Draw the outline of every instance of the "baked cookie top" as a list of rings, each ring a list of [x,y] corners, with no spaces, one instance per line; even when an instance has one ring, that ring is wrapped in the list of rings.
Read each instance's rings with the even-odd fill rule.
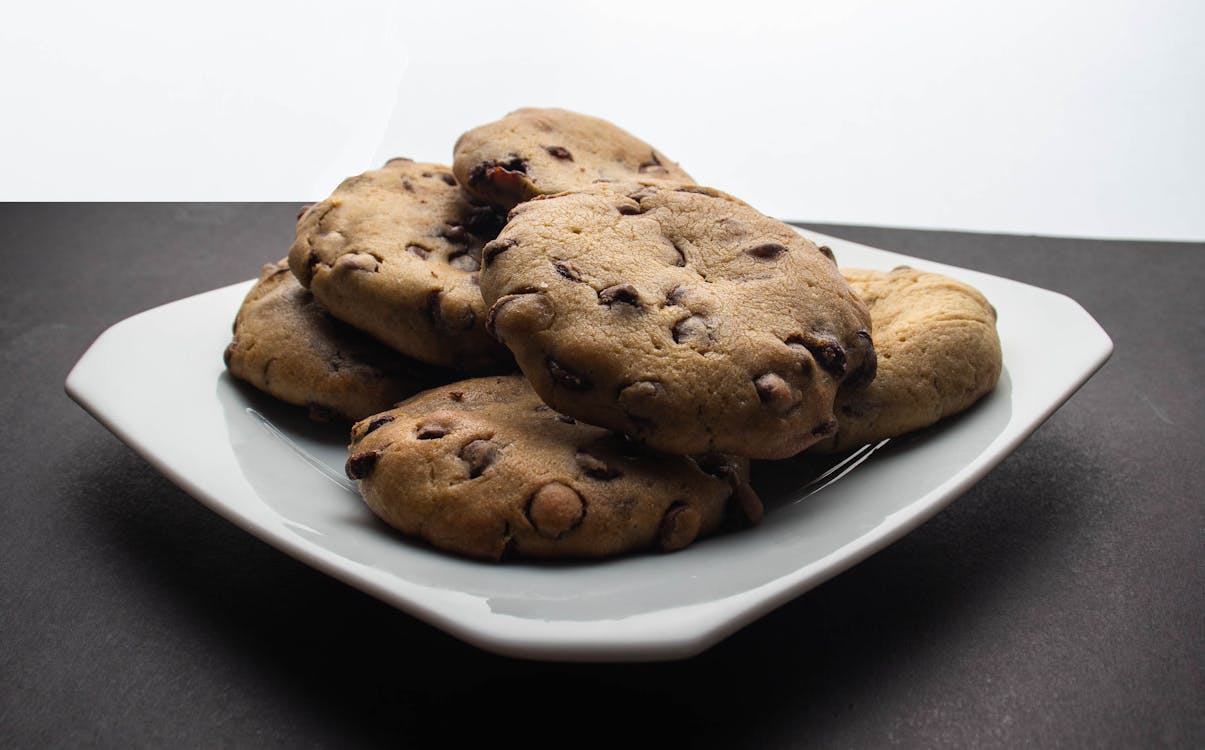
[[[396,158],[380,169],[344,180],[329,198],[308,208],[300,217],[288,261],[294,274],[334,316],[368,333],[397,350],[422,362],[469,371],[491,369],[510,362],[508,354],[484,331],[484,308],[477,282],[481,247],[502,227],[503,217],[462,191],[447,167]]]
[[[507,557],[601,557],[649,548],[676,550],[720,528],[726,521],[757,521],[762,505],[748,483],[748,461],[716,455],[701,459],[653,454],[615,434],[559,415],[544,404],[520,375],[464,380],[423,393],[353,426],[346,469],[374,513],[394,528],[451,552],[487,559]]]
[[[512,351],[538,394],[552,407],[570,416],[631,435],[655,449],[682,455],[714,451],[767,459],[789,457],[836,431],[832,408],[837,389],[846,380],[870,380],[875,368],[869,313],[838,271],[830,253],[736,199],[706,187],[599,184],[585,190],[534,200],[516,207],[506,228],[483,250],[482,291],[490,308],[487,325]]]
[[[815,446],[817,451],[838,451],[897,436],[931,425],[941,419],[965,410],[996,387],[1002,368],[1002,353],[996,326],[996,311],[984,296],[973,287],[943,275],[902,267],[889,272],[846,268],[842,273],[870,309],[878,358],[878,375],[864,388],[841,388],[836,399],[838,433]]]
[[[455,143],[453,166],[457,181],[482,200],[506,209],[537,196],[581,188],[598,181],[630,180],[636,178],[654,178],[689,184],[694,183],[689,175],[653,147],[624,130],[602,119],[557,108],[523,108],[510,113],[500,120],[469,130]]]
[[[407,358],[330,316],[294,278],[285,260],[264,266],[258,279],[238,311],[233,326],[233,340],[223,353],[230,374],[281,400],[308,408],[310,417],[320,422],[341,419],[355,421],[388,408],[401,400],[447,379],[447,374]]]

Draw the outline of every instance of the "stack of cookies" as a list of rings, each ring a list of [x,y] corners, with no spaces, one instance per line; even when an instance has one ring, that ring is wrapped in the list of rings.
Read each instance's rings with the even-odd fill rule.
[[[452,168],[400,159],[343,182],[328,199],[302,209],[288,259],[267,266],[236,317],[226,362],[231,373],[279,399],[306,407],[314,419],[354,421],[346,469],[374,513],[396,529],[447,551],[480,558],[612,556],[642,549],[678,550],[701,536],[758,522],[763,507],[749,483],[750,459],[781,460],[808,450],[838,451],[919,429],[968,407],[994,387],[1002,366],[993,308],[977,291],[952,279],[902,268],[889,272],[838,269],[833,253],[726,193],[698,184],[652,146],[604,120],[556,109],[523,109],[463,134],[455,143]]]

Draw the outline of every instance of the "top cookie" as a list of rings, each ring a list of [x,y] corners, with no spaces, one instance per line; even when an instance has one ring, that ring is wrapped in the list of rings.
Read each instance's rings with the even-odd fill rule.
[[[264,266],[259,278],[240,307],[233,326],[234,337],[223,355],[230,374],[281,400],[308,408],[312,419],[323,422],[338,418],[354,421],[384,410],[401,400],[447,379],[447,374],[407,358],[362,333],[332,318],[296,280],[284,260]]]
[[[875,364],[868,311],[839,273],[831,257],[784,224],[731,197],[709,188],[599,184],[585,190],[534,200],[516,207],[505,230],[483,250],[482,291],[490,308],[488,326],[513,352],[537,393],[559,412],[639,438],[658,450],[682,454],[714,451],[767,459],[792,456],[837,429],[832,409],[837,387],[846,380],[872,378]]]
[[[447,167],[395,158],[382,168],[343,181],[329,198],[311,207],[300,217],[288,262],[294,274],[335,317],[366,332],[399,351],[423,362],[470,371],[490,369],[509,362],[509,356],[483,329],[485,311],[476,279],[482,245],[496,234],[503,222],[502,217],[461,190]]]
[[[995,387],[1002,369],[1001,347],[996,328],[996,311],[977,289],[943,275],[901,267],[890,272],[850,269],[842,271],[853,289],[869,305],[879,363],[876,379],[864,388],[841,388],[835,401],[839,432],[814,447],[821,452],[838,451],[896,436],[931,425],[941,419],[967,409]]]
[[[455,145],[453,168],[458,181],[479,198],[506,209],[539,195],[547,195],[584,187],[595,182],[652,178],[693,185],[689,175],[650,145],[605,120],[561,109],[522,108],[509,114],[500,120],[471,130],[460,136]]]

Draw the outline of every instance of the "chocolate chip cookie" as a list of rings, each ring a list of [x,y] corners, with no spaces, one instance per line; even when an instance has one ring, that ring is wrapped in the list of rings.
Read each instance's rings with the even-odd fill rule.
[[[368,333],[397,350],[422,362],[469,371],[491,370],[510,363],[506,351],[484,331],[484,308],[477,282],[481,246],[498,233],[504,218],[460,189],[448,167],[396,158],[380,169],[345,180],[329,198],[309,208],[300,217],[289,256],[290,268],[301,283],[336,317]]]
[[[832,402],[841,383],[870,380],[876,369],[869,314],[837,269],[831,254],[742,202],[708,187],[601,184],[579,191],[530,201],[515,208],[501,236],[484,247],[481,285],[489,310],[487,325],[512,351],[538,394],[555,409],[576,418],[628,434],[658,450],[680,454],[719,452],[769,459],[792,456],[836,431]]]
[[[815,446],[815,451],[839,451],[917,430],[970,407],[994,388],[1002,370],[1002,356],[994,308],[977,289],[943,275],[902,267],[889,272],[854,269],[842,271],[853,289],[867,304],[871,312],[879,371],[874,381],[861,388],[841,388],[836,401],[838,433]]]
[[[225,363],[232,375],[287,403],[308,407],[310,416],[319,422],[340,419],[355,421],[388,408],[405,398],[450,378],[447,373],[411,360],[331,317],[293,277],[285,260],[266,265],[235,316],[233,340],[224,352]]]
[[[618,435],[556,413],[543,403],[520,375],[465,380],[428,391],[353,426],[346,470],[375,514],[405,534],[421,538],[442,549],[478,558],[529,557],[601,557],[643,549],[677,550],[721,528],[726,522],[743,523],[759,520],[763,507],[748,483],[748,461],[719,455],[697,458],[653,454]]]
[[[624,130],[604,120],[562,109],[523,108],[513,112],[498,121],[475,128],[461,135],[454,147],[453,169],[459,182],[480,199],[507,209],[538,195],[552,194],[583,187],[595,182],[651,178],[693,184],[688,174],[653,147]]]

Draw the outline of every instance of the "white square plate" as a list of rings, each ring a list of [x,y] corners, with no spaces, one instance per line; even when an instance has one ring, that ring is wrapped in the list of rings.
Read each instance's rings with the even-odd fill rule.
[[[1106,361],[1113,344],[1097,323],[1071,298],[1032,286],[805,232],[806,236],[831,247],[844,267],[889,269],[902,264],[946,274],[978,287],[997,307],[1005,367],[998,389],[968,412],[928,430],[831,460],[799,459],[754,464],[754,482],[768,509],[759,527],[702,541],[674,554],[642,554],[603,562],[490,564],[457,558],[401,538],[371,516],[344,474],[346,431],[311,424],[298,409],[280,405],[228,377],[221,362],[234,317],[251,281],[170,303],[120,322],[102,334],[70,372],[67,393],[164,474],[215,511],[279,549],[483,649],[520,657],[553,660],[646,660],[680,658],[700,652],[760,616],[888,545],[936,513],[1006,457]]]

